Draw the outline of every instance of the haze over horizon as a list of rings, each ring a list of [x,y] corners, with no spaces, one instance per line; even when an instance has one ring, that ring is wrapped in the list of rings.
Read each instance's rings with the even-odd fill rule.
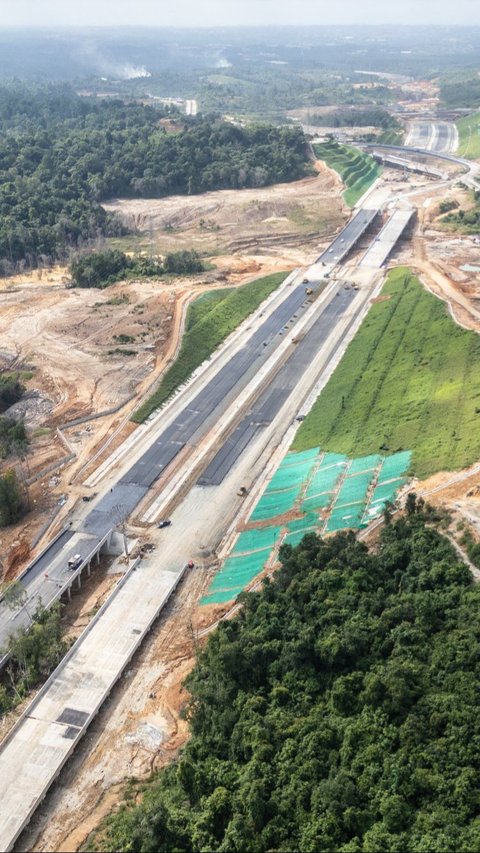
[[[191,0],[178,0],[173,6],[168,0],[137,0],[134,4],[129,0],[84,0],[80,6],[68,0],[60,3],[56,0],[2,0],[0,11],[0,27],[129,26],[192,27],[285,25],[289,26],[346,25],[445,25],[471,26],[480,25],[480,5],[477,0],[459,0],[454,4],[441,0],[406,0],[398,5],[379,0],[342,0],[333,6],[326,0],[299,0],[294,4],[281,0],[205,0],[200,4]]]

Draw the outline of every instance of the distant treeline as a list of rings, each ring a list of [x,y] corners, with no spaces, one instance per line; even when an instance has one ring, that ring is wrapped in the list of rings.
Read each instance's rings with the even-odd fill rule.
[[[59,259],[67,259],[71,251],[101,236],[122,233],[121,223],[102,208],[101,201],[115,196],[150,197],[199,193],[214,189],[253,187],[301,178],[309,172],[305,140],[301,129],[264,126],[242,128],[212,117],[191,120],[180,133],[169,133],[158,123],[164,112],[136,103],[80,97],[68,86],[32,87],[16,82],[0,85],[0,275],[9,274],[22,265],[32,267]]]
[[[454,108],[478,108],[480,101],[480,79],[477,75],[469,79],[447,80],[442,83],[440,92],[441,100],[446,106]]]
[[[314,126],[325,127],[377,127],[385,130],[393,128],[399,128],[400,124],[387,110],[371,107],[372,108],[354,109],[342,109],[336,110],[326,113],[318,113],[312,112],[307,115],[307,123]]]

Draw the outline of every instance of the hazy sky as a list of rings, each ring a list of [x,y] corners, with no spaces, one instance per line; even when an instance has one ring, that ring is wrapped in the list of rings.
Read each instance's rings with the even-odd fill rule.
[[[402,23],[480,25],[480,0],[396,0],[297,0],[0,0],[0,26],[126,25],[190,26],[294,24],[375,24]]]

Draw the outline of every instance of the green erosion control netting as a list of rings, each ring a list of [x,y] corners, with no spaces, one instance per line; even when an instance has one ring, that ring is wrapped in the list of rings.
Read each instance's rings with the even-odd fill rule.
[[[297,466],[301,462],[305,462],[311,460],[315,460],[320,452],[320,448],[314,448],[299,452],[289,452],[283,459],[280,468],[288,467],[289,465],[293,465]]]
[[[334,465],[345,465],[349,461],[347,456],[343,454],[336,453],[332,452],[326,452],[320,458],[320,468],[324,469]]]
[[[365,522],[367,523],[382,512],[387,502],[393,503],[397,493],[402,486],[407,482],[407,478],[401,478],[396,480],[392,480],[387,483],[380,484],[375,489],[365,512]]]
[[[335,466],[327,469],[320,468],[313,477],[306,491],[306,498],[321,494],[333,491],[337,483],[345,468],[340,466]]]
[[[382,461],[382,457],[377,454],[358,458],[353,460],[350,466],[348,473],[349,476],[368,471],[372,471],[380,465]]]
[[[300,531],[305,529],[309,529],[313,526],[317,526],[319,522],[318,517],[315,513],[307,513],[303,518],[295,520],[288,522],[287,526],[288,532]]]
[[[374,490],[370,503],[372,505],[380,501],[392,500],[392,498],[401,487],[407,482],[406,478],[401,478],[394,480],[392,480],[386,483],[379,483]]]
[[[333,532],[347,528],[360,528],[365,508],[365,504],[363,503],[354,504],[333,510],[325,528],[325,532]]]
[[[264,549],[268,547],[272,548],[275,546],[281,527],[279,526],[264,528],[254,529],[247,531],[241,533],[236,542],[232,550],[232,554],[244,553]]]
[[[367,492],[373,478],[373,472],[369,472],[345,478],[338,493],[337,499],[333,509],[347,505],[361,502],[365,503]]]
[[[209,590],[211,592],[232,588],[239,585],[247,585],[251,579],[261,572],[271,553],[272,548],[268,548],[248,555],[229,557],[225,562],[220,572],[216,575],[211,584]]]
[[[288,544],[295,548],[301,541],[306,534],[311,532],[313,533],[318,532],[318,528],[311,528],[294,532],[287,534],[282,543],[283,544]]]
[[[305,512],[315,510],[326,510],[331,504],[334,497],[333,491],[329,493],[324,493],[304,499],[301,504],[301,510]]]
[[[394,479],[399,479],[410,467],[412,455],[410,451],[402,451],[385,458],[382,465],[377,482],[382,483]]]
[[[264,493],[257,504],[250,518],[252,522],[267,520],[283,514],[293,509],[295,502],[300,494],[301,486],[296,486],[288,491],[272,493]]]
[[[315,458],[311,460],[299,463],[298,465],[289,464],[288,466],[280,466],[275,473],[267,487],[266,493],[270,493],[276,491],[283,491],[295,485],[300,486],[308,479],[315,464]]]
[[[228,590],[224,590],[209,594],[203,597],[200,602],[202,605],[215,604],[221,604],[229,601],[235,599],[238,594],[245,588],[241,585]]]
[[[230,556],[212,582],[207,595],[201,600],[201,604],[221,604],[234,599],[264,568],[278,545],[284,542],[296,547],[308,532],[332,533],[346,528],[359,529],[383,511],[386,501],[393,501],[397,492],[407,481],[405,473],[410,467],[411,455],[410,451],[402,451],[386,458],[373,454],[350,461],[345,455],[334,453],[322,453],[319,448],[298,453],[290,452],[281,463],[251,514],[249,522],[270,521],[294,509],[297,501],[297,514],[304,513],[303,517],[291,520],[285,525],[278,524],[244,531],[239,535]],[[322,509],[327,516],[326,522],[318,515]]]

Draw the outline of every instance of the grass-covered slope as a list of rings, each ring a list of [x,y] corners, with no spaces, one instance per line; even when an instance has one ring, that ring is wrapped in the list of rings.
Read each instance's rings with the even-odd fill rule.
[[[424,290],[420,283],[405,269],[399,268],[391,272],[383,290],[384,299],[373,305],[338,367],[299,430],[293,448],[299,450],[316,446],[354,456],[358,456],[383,450],[392,452],[401,449],[413,450],[413,473],[425,477],[437,471],[462,469],[480,458],[480,336],[457,326],[449,316],[445,304]]]
[[[338,173],[347,188],[344,194],[345,202],[352,208],[381,173],[381,168],[370,155],[366,154],[355,148],[332,141],[314,145],[315,154],[318,158],[325,161],[327,165]]]
[[[458,154],[463,157],[470,159],[480,159],[480,112],[478,112],[464,117],[456,122],[459,135],[459,143]]]
[[[219,623],[189,680],[191,739],[178,759],[146,786],[140,804],[133,788],[129,804],[111,817],[93,843],[96,850],[143,851],[290,851],[447,853],[480,850],[479,796],[480,780],[478,689],[480,674],[480,590],[450,544],[416,514],[385,529],[379,549],[371,553],[349,533],[323,542],[310,534],[294,552],[288,547],[282,552],[283,566],[263,591],[249,596],[238,618]]]
[[[403,128],[397,129],[388,129],[379,135],[376,141],[380,144],[387,145],[402,145],[405,137],[405,132]]]
[[[159,407],[191,374],[204,360],[208,358],[227,336],[273,292],[285,278],[287,272],[279,272],[256,280],[240,287],[232,288],[225,288],[207,293],[199,297],[188,309],[185,332],[178,357],[164,375],[158,389],[133,415],[132,420],[138,423],[143,423],[155,409]]]

